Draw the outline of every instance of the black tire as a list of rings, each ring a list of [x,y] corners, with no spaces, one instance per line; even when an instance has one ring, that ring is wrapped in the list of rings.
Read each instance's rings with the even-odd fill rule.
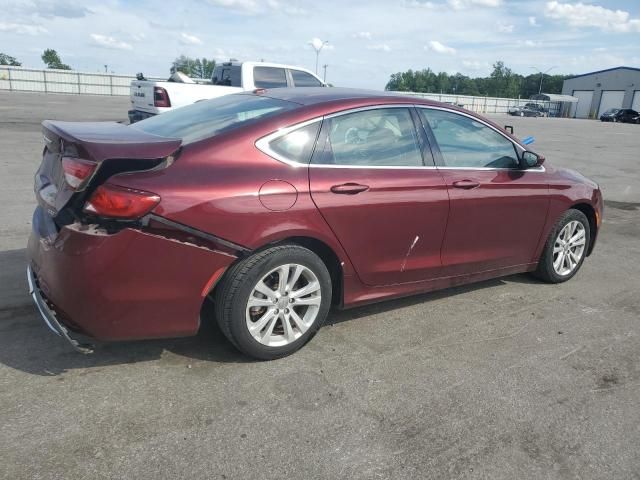
[[[233,265],[225,274],[221,283],[216,290],[214,298],[216,320],[222,332],[236,348],[247,355],[260,360],[270,360],[283,357],[294,353],[312,338],[324,322],[331,306],[332,287],[330,274],[324,262],[313,252],[299,245],[287,244],[273,247],[257,252]],[[314,322],[305,333],[293,342],[283,346],[273,347],[261,344],[250,334],[245,318],[247,302],[257,282],[267,273],[281,265],[295,263],[308,268],[315,274],[319,282],[322,301]]]
[[[548,283],[562,283],[572,278],[580,269],[585,259],[590,243],[590,225],[588,219],[581,211],[574,209],[569,209],[560,217],[552,229],[545,244],[536,270],[532,274],[539,279]],[[561,275],[556,272],[553,266],[553,250],[557,236],[570,221],[577,221],[581,223],[585,229],[585,247],[582,256],[577,265],[572,272],[566,275]]]

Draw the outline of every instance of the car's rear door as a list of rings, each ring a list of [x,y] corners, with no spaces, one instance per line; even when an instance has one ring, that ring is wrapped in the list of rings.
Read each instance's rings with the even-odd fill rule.
[[[515,143],[504,134],[493,127],[469,115],[440,108],[431,107],[417,109],[433,145],[435,160],[448,188],[451,204],[447,227],[442,249],[443,270],[446,275],[456,275],[510,267],[531,263],[546,219],[549,201],[548,188],[544,167],[520,170],[518,159],[519,153]]]
[[[367,285],[385,285],[423,280],[438,277],[441,272],[440,249],[448,215],[449,201],[443,178],[435,167],[424,134],[416,128],[417,118],[411,106],[381,106],[340,113],[325,118],[309,170],[310,190],[313,200],[349,256],[361,280]]]

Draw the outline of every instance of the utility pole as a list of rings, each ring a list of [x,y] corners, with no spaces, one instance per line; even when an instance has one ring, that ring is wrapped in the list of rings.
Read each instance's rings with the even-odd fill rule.
[[[530,68],[535,70],[540,73],[540,79],[539,90],[538,94],[541,94],[542,87],[543,83],[544,75],[551,71],[553,69],[558,67],[556,66],[552,66],[544,72],[535,67],[530,67]]]
[[[324,47],[326,45],[330,42],[326,41],[323,41],[318,38],[314,38],[309,42],[315,50],[316,54],[315,73],[318,74],[318,70],[319,56],[320,52]]]
[[[324,64],[323,67],[324,72],[323,75],[323,82],[326,84],[327,69],[328,65],[329,64]]]

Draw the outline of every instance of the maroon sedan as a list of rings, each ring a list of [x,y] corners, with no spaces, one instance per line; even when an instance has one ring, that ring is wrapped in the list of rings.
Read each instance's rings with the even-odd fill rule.
[[[229,340],[244,353],[263,360],[289,355],[308,341],[323,323],[331,306],[348,307],[523,272],[531,272],[544,281],[556,283],[572,278],[592,251],[601,222],[603,203],[598,185],[575,172],[550,166],[496,124],[463,109],[421,99],[352,90],[296,88],[258,91],[205,101],[127,126],[117,123],[75,123],[44,121],[44,158],[35,178],[36,207],[28,250],[28,277],[32,295],[47,325],[83,352],[90,349],[75,338],[77,333],[105,341],[194,335],[200,327],[203,302],[209,297],[214,302],[216,320]]]

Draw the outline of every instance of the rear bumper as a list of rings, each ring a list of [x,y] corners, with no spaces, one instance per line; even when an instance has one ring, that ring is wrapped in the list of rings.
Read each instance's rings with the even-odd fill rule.
[[[67,329],[57,320],[55,311],[48,305],[40,289],[36,278],[30,266],[27,266],[27,277],[29,288],[29,292],[43,320],[48,327],[52,331],[57,335],[66,339],[76,351],[87,354],[93,352],[92,346],[85,344],[81,344],[77,339],[73,338]]]
[[[47,215],[36,208],[32,233],[29,239],[28,250],[31,289],[42,316],[52,330],[64,337],[78,333],[101,340],[122,340],[195,335],[200,325],[200,311],[204,298],[226,269],[236,258],[232,255],[161,236],[128,228],[114,234],[108,234],[75,225],[64,227],[56,237],[41,235],[39,217]]]
[[[154,116],[157,114],[145,112],[137,110],[129,110],[128,113],[129,123],[132,124],[138,121],[140,121]]]

